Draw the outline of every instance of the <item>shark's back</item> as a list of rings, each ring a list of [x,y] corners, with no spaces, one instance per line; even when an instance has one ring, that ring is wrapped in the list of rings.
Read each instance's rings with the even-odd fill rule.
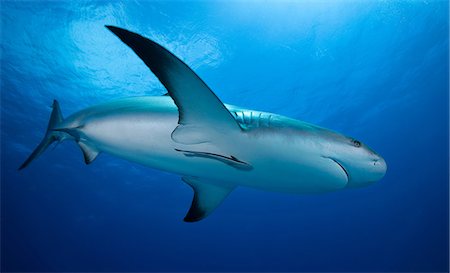
[[[177,107],[173,101],[169,96],[148,96],[144,97],[131,97],[116,100],[90,107],[80,111],[70,116],[65,121],[67,127],[75,127],[80,125],[90,119],[118,115],[143,113],[141,114],[152,113],[161,113],[170,115],[174,115],[174,118],[178,118],[178,111]],[[325,129],[315,125],[305,122],[273,113],[247,109],[237,106],[226,104],[224,105],[230,112],[243,130],[266,129],[285,129],[306,132],[320,131]]]

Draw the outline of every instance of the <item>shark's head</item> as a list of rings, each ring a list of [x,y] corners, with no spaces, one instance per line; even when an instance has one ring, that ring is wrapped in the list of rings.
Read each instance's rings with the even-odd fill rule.
[[[357,140],[349,137],[340,136],[334,138],[327,150],[327,153],[322,156],[332,160],[342,168],[348,177],[347,187],[362,187],[380,180],[385,175],[387,168],[385,160],[368,146]]]

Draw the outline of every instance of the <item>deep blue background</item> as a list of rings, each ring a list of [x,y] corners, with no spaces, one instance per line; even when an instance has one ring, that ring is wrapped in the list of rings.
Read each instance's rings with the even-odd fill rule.
[[[8,271],[381,271],[446,271],[448,267],[448,147],[448,1],[371,1],[233,2],[98,2],[1,2],[1,269]],[[84,166],[81,153],[74,143],[67,142],[46,153],[21,173],[17,168],[41,139],[47,124],[52,99],[59,99],[65,116],[96,103],[127,96],[164,94],[164,89],[131,50],[104,28],[105,24],[121,26],[149,37],[164,45],[192,66],[224,102],[285,115],[317,124],[359,138],[385,157],[389,170],[383,180],[369,187],[320,195],[289,195],[239,188],[206,220],[192,224],[181,221],[191,202],[192,191],[177,176],[146,168],[103,154],[92,165]]]

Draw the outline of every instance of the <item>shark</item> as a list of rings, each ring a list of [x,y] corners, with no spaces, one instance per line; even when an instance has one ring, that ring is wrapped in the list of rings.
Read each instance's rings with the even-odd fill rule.
[[[378,181],[384,177],[387,167],[385,160],[373,150],[359,140],[306,122],[271,113],[247,109],[223,103],[199,76],[183,61],[158,43],[131,31],[106,24],[106,27],[136,53],[167,90],[167,94],[160,96],[129,97],[90,107],[64,118],[57,100],[53,101],[52,110],[45,135],[39,144],[19,168],[24,169],[53,143],[68,140],[76,141],[81,149],[86,164],[92,163],[100,153],[107,153],[145,166],[180,175],[185,183],[192,187],[194,193],[191,205],[184,218],[185,222],[195,222],[203,219],[212,213],[236,187],[248,187],[267,191],[302,194],[331,192],[343,189],[363,187]]]

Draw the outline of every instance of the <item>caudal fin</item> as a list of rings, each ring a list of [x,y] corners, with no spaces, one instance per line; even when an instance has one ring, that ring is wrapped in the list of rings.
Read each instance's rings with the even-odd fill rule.
[[[30,155],[19,168],[19,171],[27,167],[30,163],[44,152],[50,144],[51,145],[55,141],[61,141],[62,139],[61,133],[52,129],[59,127],[57,126],[63,122],[63,118],[58,101],[54,99],[52,107],[53,108],[48,125],[45,136],[39,144]]]

